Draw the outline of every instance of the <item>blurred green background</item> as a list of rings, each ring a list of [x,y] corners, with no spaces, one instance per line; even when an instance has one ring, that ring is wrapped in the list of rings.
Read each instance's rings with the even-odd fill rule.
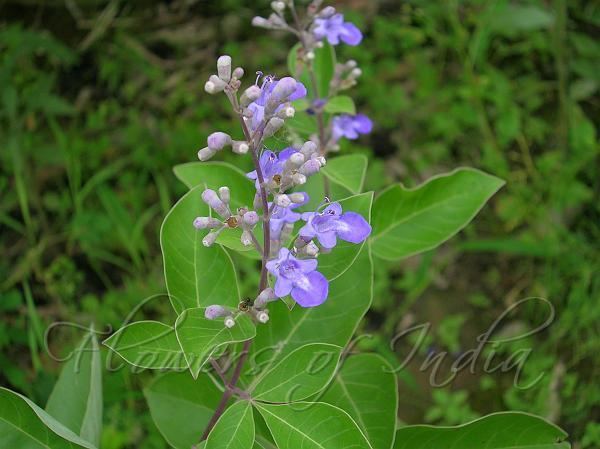
[[[366,188],[378,190],[395,181],[410,186],[460,165],[471,165],[505,179],[508,183],[465,231],[437,250],[397,263],[377,261],[375,303],[362,328],[361,350],[377,350],[400,362],[412,346],[410,337],[390,349],[390,338],[417,323],[433,323],[416,357],[401,374],[399,420],[454,425],[489,412],[507,409],[530,411],[553,420],[570,432],[577,448],[600,448],[600,163],[597,131],[600,112],[600,6],[596,1],[570,0],[416,0],[398,1],[348,0],[333,3],[366,33],[362,46],[338,48],[341,59],[355,58],[364,72],[353,94],[360,109],[375,121],[375,132],[355,143],[345,142],[341,151],[365,153],[371,159]],[[202,87],[220,54],[227,53],[248,72],[283,74],[291,37],[250,27],[251,16],[269,14],[268,1],[199,1],[3,0],[0,4],[0,279],[0,384],[18,390],[43,406],[61,366],[45,349],[46,330],[52,322],[67,321],[86,326],[93,320],[103,332],[120,327],[124,317],[145,298],[164,291],[158,232],[163,216],[185,189],[172,174],[171,165],[194,160],[207,135],[214,130],[237,132],[224,98],[208,97]],[[471,373],[466,369],[444,388],[433,388],[428,380],[432,370],[419,369],[429,353],[449,353],[439,378],[448,377],[451,359],[477,346],[477,339],[506,308],[526,297],[546,297],[557,313],[550,327],[529,337],[485,348],[498,354],[494,367],[520,350],[532,349],[515,384],[515,370],[487,372],[480,366]],[[122,370],[107,374],[105,381],[105,416],[102,448],[165,447],[147,412],[141,389],[152,374]],[[537,303],[518,308],[505,319],[496,333],[506,338],[525,333],[548,318],[548,308]],[[67,354],[83,331],[61,325],[48,334],[52,354]],[[164,294],[146,302],[134,317],[164,317],[172,312]]]

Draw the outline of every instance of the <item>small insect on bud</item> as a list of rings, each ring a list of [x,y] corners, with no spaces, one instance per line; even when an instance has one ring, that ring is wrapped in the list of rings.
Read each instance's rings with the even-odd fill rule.
[[[299,172],[307,177],[313,175],[319,171],[321,167],[321,164],[315,159],[311,159],[306,162],[300,167]]]
[[[273,135],[282,127],[284,123],[283,119],[276,117],[272,117],[267,123],[267,124],[264,129],[263,134],[264,137],[269,137]]]
[[[212,158],[216,153],[217,152],[207,147],[203,148],[198,151],[198,156],[199,160],[204,161],[206,161]]]
[[[209,148],[215,151],[218,151],[222,149],[227,145],[231,144],[231,137],[227,134],[223,132],[214,132],[209,135],[207,139],[207,144]]]
[[[230,191],[229,187],[225,186],[219,188],[218,193],[219,198],[220,198],[223,203],[228,204],[230,203]]]
[[[269,320],[269,316],[266,310],[262,310],[256,313],[256,317],[259,322],[263,324],[266,324]]]
[[[306,176],[300,173],[294,173],[292,176],[292,182],[296,185],[301,185],[305,184],[307,180]]]
[[[286,4],[282,1],[272,1],[271,4],[271,8],[275,11],[279,13],[282,13],[285,9]]]
[[[221,232],[216,231],[215,232],[211,232],[204,237],[202,241],[202,243],[205,247],[209,247],[213,245],[218,237],[220,233]]]
[[[224,323],[225,327],[230,328],[231,328],[235,325],[235,321],[232,316],[228,316],[224,319]]]
[[[227,55],[223,55],[218,58],[217,63],[217,67],[218,77],[225,82],[229,82],[231,78],[232,62],[231,57]]]
[[[245,141],[232,141],[232,149],[234,153],[239,154],[245,154],[247,153],[249,149],[249,144]]]
[[[238,80],[242,78],[244,74],[244,72],[243,68],[240,67],[236,67],[233,72],[232,75],[233,78],[238,79]]]
[[[211,229],[219,227],[222,225],[221,221],[215,218],[211,217],[196,217],[193,223],[194,227],[197,229]]]
[[[242,94],[240,98],[240,103],[242,107],[247,107],[251,103],[259,98],[261,94],[261,88],[256,85],[252,85],[245,90]]]
[[[311,241],[312,242],[308,243],[304,249],[305,254],[306,254],[311,257],[316,257],[319,253],[319,249],[317,245],[313,242]]]
[[[240,237],[241,243],[245,246],[251,246],[253,242],[252,237],[252,236],[249,230],[244,230],[241,235],[241,239]]]
[[[252,227],[256,225],[258,223],[259,219],[259,215],[254,211],[248,211],[243,215],[242,219],[244,223],[248,226]]]
[[[210,319],[208,320],[213,320],[220,317],[226,316],[231,314],[231,312],[224,307],[219,305],[211,305],[205,308],[205,318]]]
[[[277,206],[284,207],[284,208],[290,206],[292,202],[289,196],[285,194],[279,194],[275,195],[274,201]]]
[[[305,202],[307,198],[305,194],[301,192],[295,192],[288,195],[292,203],[297,204],[299,204]]]

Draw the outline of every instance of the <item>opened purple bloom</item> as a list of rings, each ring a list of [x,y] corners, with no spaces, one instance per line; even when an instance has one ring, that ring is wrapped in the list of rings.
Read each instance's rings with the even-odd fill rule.
[[[352,243],[361,243],[371,234],[371,226],[360,214],[353,212],[342,213],[342,206],[338,203],[332,203],[321,212],[310,212],[302,214],[302,219],[308,223],[299,230],[299,235],[307,241],[316,237],[321,245],[325,248],[330,249],[336,245],[338,237],[343,240]]]
[[[301,218],[301,214],[293,211],[295,209],[307,203],[309,199],[308,194],[303,193],[305,200],[300,203],[293,203],[287,207],[274,206],[271,214],[270,221],[271,239],[275,240],[279,239],[282,229],[285,224],[297,222]],[[268,204],[271,208],[271,203]]]
[[[264,78],[265,79],[261,87],[261,95],[257,100],[249,104],[248,109],[253,113],[250,123],[250,127],[251,131],[255,131],[260,125],[264,119],[266,105],[271,99],[274,89],[281,80],[275,80],[269,76]],[[275,99],[278,103],[282,103],[286,101],[293,101],[305,97],[307,93],[305,86],[300,82],[296,82],[295,90],[286,98],[279,98]],[[280,104],[275,110],[274,113],[278,112],[284,104]],[[288,81],[287,77],[284,81]]]
[[[362,41],[362,33],[355,25],[349,22],[344,22],[344,18],[343,15],[338,13],[328,18],[316,18],[314,21],[315,26],[313,29],[313,34],[318,41],[326,38],[331,45],[337,45],[341,41],[349,45],[356,46]]]
[[[281,248],[277,258],[267,262],[266,266],[268,270],[276,279],[274,290],[276,296],[281,298],[290,294],[293,299],[302,307],[312,307],[320,305],[327,299],[328,291],[328,281],[320,272],[316,271],[317,265],[317,259],[305,259],[307,260],[296,259],[287,248]]]
[[[264,150],[259,159],[259,164],[265,182],[268,182],[274,175],[281,175],[284,168],[284,162],[294,153],[298,151],[293,148],[289,147],[277,154],[269,150]],[[257,172],[255,170],[246,174],[247,178],[257,181],[255,183],[257,191],[260,187]]]
[[[372,122],[365,114],[350,115],[344,114],[339,116],[334,117],[332,121],[332,136],[334,141],[338,141],[342,137],[353,140],[358,138],[360,134],[366,134],[372,132]]]

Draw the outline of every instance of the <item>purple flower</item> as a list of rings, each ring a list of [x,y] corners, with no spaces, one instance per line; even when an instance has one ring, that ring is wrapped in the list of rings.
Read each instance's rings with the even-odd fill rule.
[[[351,115],[343,114],[333,118],[332,123],[332,136],[334,141],[338,141],[342,136],[352,140],[358,138],[359,134],[366,134],[371,132],[373,124],[371,120],[364,114]]]
[[[361,243],[371,234],[371,226],[361,215],[354,212],[350,212],[342,213],[342,206],[338,203],[332,203],[321,212],[310,212],[302,214],[302,219],[307,222],[299,231],[299,235],[307,241],[315,237],[323,247],[328,249],[332,248],[336,245],[338,237],[345,241],[353,243]]]
[[[344,22],[344,18],[343,15],[338,13],[328,18],[315,18],[314,23],[313,34],[318,41],[326,38],[331,45],[337,45],[341,41],[349,45],[356,46],[362,41],[362,33],[355,25],[349,22]]]
[[[273,176],[282,174],[285,163],[293,153],[298,152],[294,148],[288,147],[277,154],[270,150],[266,150],[260,155],[259,164],[265,182],[268,182]],[[260,187],[257,172],[255,170],[246,174],[247,177],[252,180],[256,180],[255,184],[257,191]]]
[[[328,281],[320,272],[316,271],[317,265],[317,259],[309,259],[301,260],[294,257],[287,248],[281,248],[277,259],[270,260],[266,265],[268,270],[276,279],[274,290],[276,296],[281,298],[290,294],[293,299],[302,307],[312,307],[320,305],[327,299],[328,291]]]
[[[262,85],[260,97],[248,105],[248,109],[252,112],[252,117],[250,123],[251,131],[255,131],[264,120],[265,112],[265,108],[269,102],[275,102],[279,104],[272,113],[278,112],[286,101],[293,101],[305,97],[307,93],[305,86],[300,82],[296,82],[294,91],[289,95],[282,97],[278,95],[280,88],[275,91],[276,98],[273,96],[275,87],[283,80],[286,85],[290,84],[290,81],[296,81],[292,78],[287,77],[280,80],[275,80],[268,75]],[[288,93],[286,88],[283,93]]]
[[[295,209],[307,203],[309,199],[309,195],[303,192],[304,197],[304,201],[300,203],[293,203],[287,207],[274,206],[270,219],[271,240],[275,240],[279,239],[283,226],[288,223],[294,223],[301,219],[301,214],[293,211]],[[271,203],[268,204],[271,208]]]

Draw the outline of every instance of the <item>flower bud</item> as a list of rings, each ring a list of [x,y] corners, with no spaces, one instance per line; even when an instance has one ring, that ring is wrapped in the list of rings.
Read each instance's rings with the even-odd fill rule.
[[[224,323],[225,327],[230,328],[231,328],[235,325],[235,321],[232,316],[228,316],[224,319]]]
[[[228,134],[221,132],[214,132],[208,136],[207,141],[208,147],[213,150],[216,151],[223,149],[227,145],[231,144],[231,138]]]
[[[314,159],[318,161],[321,167],[325,166],[327,163],[327,161],[325,157],[323,156],[318,156],[314,158]]]
[[[279,129],[283,126],[284,122],[281,118],[276,117],[272,117],[267,123],[267,124],[264,129],[263,134],[264,138],[269,137],[276,133]]]
[[[346,65],[347,68],[352,69],[356,67],[357,67],[357,62],[355,60],[351,59],[352,60],[348,60],[345,65]]]
[[[300,173],[294,173],[292,176],[292,182],[296,185],[301,185],[305,184],[307,180],[306,176]]]
[[[283,119],[292,118],[295,116],[295,110],[291,105],[287,105],[278,111],[277,115],[278,117]]]
[[[305,254],[306,254],[311,257],[316,257],[319,253],[319,249],[317,245],[312,241],[306,245],[304,249]]]
[[[205,318],[210,319],[208,320],[213,320],[220,317],[227,316],[231,314],[231,312],[224,307],[219,305],[211,305],[205,308]]]
[[[301,166],[299,170],[300,173],[303,174],[308,177],[315,174],[316,173],[320,170],[321,164],[315,159],[310,159]]]
[[[223,91],[226,85],[226,83],[220,79],[220,78],[215,75],[211,75],[208,80],[205,84],[204,88],[206,92],[210,94],[214,94]]]
[[[290,165],[294,167],[298,167],[302,165],[305,161],[305,156],[300,152],[296,152],[292,154],[288,160]]]
[[[202,197],[203,201],[216,212],[223,217],[228,219],[231,214],[229,210],[225,203],[218,197],[215,191],[210,189],[203,190]]]
[[[297,204],[298,204],[302,203],[306,201],[306,197],[305,193],[299,192],[295,192],[288,195],[292,203]]]
[[[238,79],[238,80],[242,78],[244,74],[244,72],[243,68],[240,67],[236,67],[233,72],[232,75],[233,78]]]
[[[272,27],[276,29],[277,28],[284,28],[288,25],[287,24],[283,18],[277,14],[275,13],[271,13],[268,19]]]
[[[219,187],[218,194],[219,197],[223,203],[228,204],[230,203],[230,190],[227,186]]]
[[[267,29],[272,28],[271,23],[266,19],[262,17],[256,16],[252,18],[251,24],[254,26],[258,27],[267,28]]]
[[[256,313],[256,318],[260,323],[265,324],[269,321],[269,316],[266,310],[261,310]]]
[[[266,106],[266,109],[273,110],[282,103],[284,102],[296,91],[298,83],[294,78],[290,77],[284,77],[278,81],[272,91]]]
[[[336,13],[336,9],[332,6],[328,6],[324,8],[319,12],[318,17],[323,18],[328,18],[332,16]]]
[[[234,153],[239,154],[245,154],[247,153],[249,149],[249,144],[245,141],[232,141],[232,149]]]
[[[290,206],[292,202],[289,196],[285,194],[278,194],[274,196],[274,201],[277,206],[284,207],[284,208]]]
[[[251,246],[253,243],[251,232],[248,230],[243,230],[242,234],[240,239],[242,244],[245,246]]]
[[[231,71],[232,69],[231,62],[232,64],[231,57],[227,55],[223,55],[218,58],[217,63],[217,67],[218,77],[225,82],[229,82],[231,78]]]
[[[352,69],[351,74],[352,77],[357,78],[361,76],[362,75],[362,71],[359,67]]]
[[[205,147],[198,151],[198,156],[199,160],[204,161],[206,161],[212,158],[216,153],[217,152],[207,147]]]
[[[197,229],[211,229],[216,228],[222,226],[221,221],[215,218],[211,217],[196,217],[192,225]]]
[[[311,50],[312,51],[308,51],[305,56],[307,60],[314,60],[315,58],[315,53]]]
[[[261,94],[261,88],[256,85],[252,85],[245,90],[242,94],[240,98],[240,103],[242,107],[247,107],[251,103],[259,98]]]
[[[282,13],[285,9],[285,3],[282,1],[272,1],[270,5],[273,10],[279,13]]]
[[[245,224],[251,227],[253,227],[258,223],[259,219],[257,212],[253,211],[248,211],[243,215],[242,219],[244,223]]]
[[[317,152],[317,146],[315,142],[309,140],[303,144],[300,150],[300,152],[304,155],[306,159],[309,159],[312,155],[313,154]]]
[[[204,237],[202,241],[202,243],[205,247],[209,247],[213,245],[218,237],[220,233],[219,231],[213,231],[215,232],[211,232]]]
[[[273,288],[268,287],[260,292],[260,293],[257,297],[254,302],[254,307],[259,309],[264,307],[268,303],[274,301],[278,299],[274,292]]]

